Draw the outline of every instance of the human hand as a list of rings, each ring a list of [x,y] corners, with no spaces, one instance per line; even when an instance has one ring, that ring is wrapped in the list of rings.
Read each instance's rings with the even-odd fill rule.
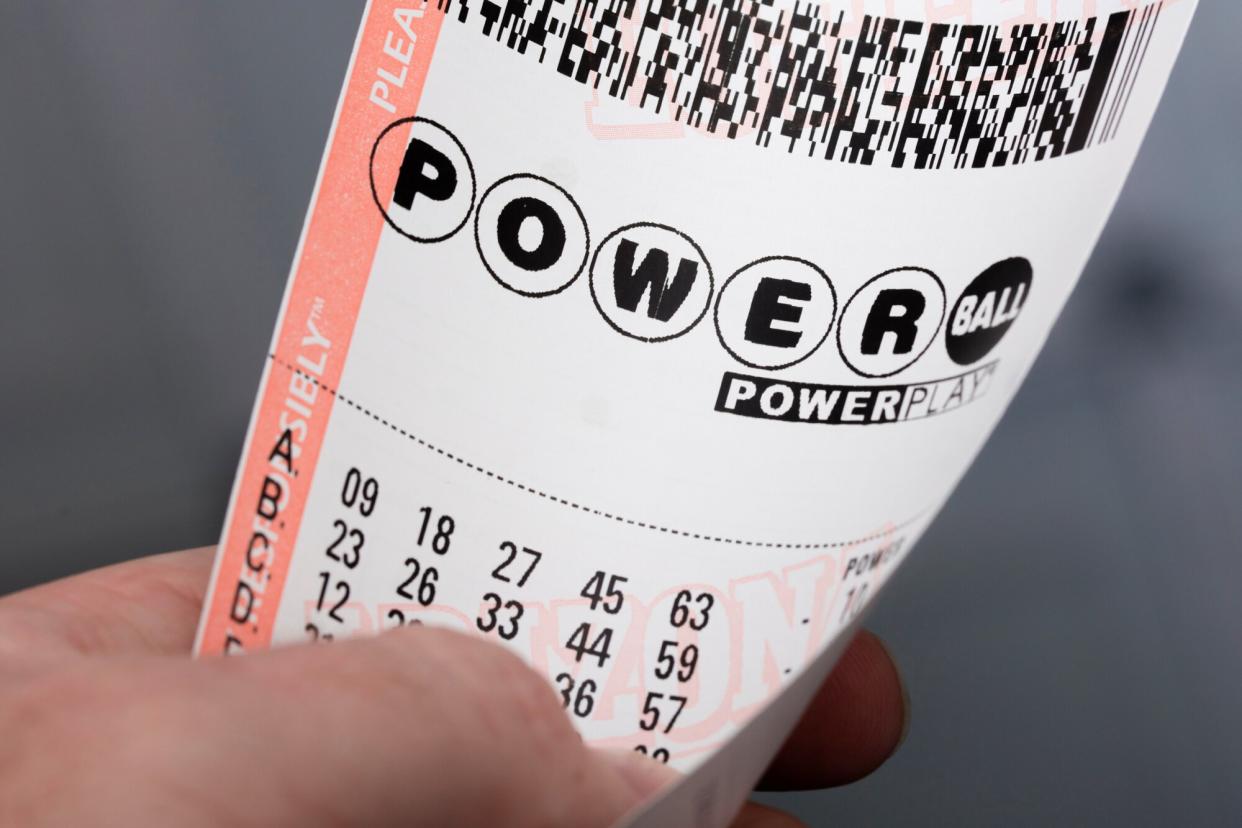
[[[638,754],[602,752],[584,746],[549,684],[513,655],[482,639],[430,628],[412,628],[326,646],[285,648],[240,658],[188,659],[211,565],[212,550],[200,548],[110,567],[0,599],[0,825],[408,825],[608,826],[667,782],[671,772]],[[854,641],[769,770],[763,784],[774,789],[821,787],[847,783],[874,770],[897,748],[907,711],[897,670],[878,639],[865,632]],[[797,826],[792,817],[750,804],[734,825],[761,828]]]

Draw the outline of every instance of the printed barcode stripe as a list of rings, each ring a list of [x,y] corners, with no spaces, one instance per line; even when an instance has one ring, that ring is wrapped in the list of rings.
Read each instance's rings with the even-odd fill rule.
[[[1072,153],[1083,149],[1094,131],[1098,114],[1108,88],[1112,83],[1117,56],[1120,52],[1121,43],[1129,27],[1132,12],[1118,12],[1109,17],[1099,52],[1095,59],[1095,65],[1076,122],[1075,129],[1067,150]]]
[[[716,135],[845,163],[925,169],[1010,166],[1058,157],[1113,140],[1119,133],[1160,15],[1162,2],[1108,16],[1011,26],[935,23],[867,15],[853,22],[830,4],[759,0],[480,0],[437,0],[439,9],[488,38],[602,94],[667,117],[669,122]],[[600,126],[600,134],[615,137],[654,129],[650,124]]]

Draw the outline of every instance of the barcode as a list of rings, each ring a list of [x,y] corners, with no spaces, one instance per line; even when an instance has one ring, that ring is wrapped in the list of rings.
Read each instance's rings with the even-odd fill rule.
[[[923,22],[869,15],[847,25],[844,12],[833,13],[830,5],[768,0],[437,0],[439,8],[462,24],[478,27],[481,34],[594,90],[705,133],[846,163],[922,169],[1000,167],[1054,158],[1109,141],[1117,135],[1162,8],[1160,1],[1137,10],[1061,22],[1004,26]]]

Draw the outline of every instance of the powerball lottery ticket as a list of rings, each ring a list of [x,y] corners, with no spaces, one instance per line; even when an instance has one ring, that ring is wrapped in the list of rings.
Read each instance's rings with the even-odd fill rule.
[[[595,745],[636,750],[686,772],[685,781],[632,819],[635,825],[723,826],[745,797],[870,606],[945,501],[1013,397],[1086,263],[1154,113],[1195,8],[1194,0],[886,0],[583,0],[372,2],[367,6],[268,356],[223,531],[196,647],[200,655],[238,654],[289,643],[338,639],[410,624],[444,625],[490,638],[520,654],[555,687],[584,738]]]

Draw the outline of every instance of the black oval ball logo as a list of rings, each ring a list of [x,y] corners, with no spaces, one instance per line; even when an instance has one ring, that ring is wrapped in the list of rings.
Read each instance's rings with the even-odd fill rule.
[[[1026,258],[1016,257],[994,264],[973,280],[954,306],[946,332],[946,345],[949,356],[955,363],[965,366],[977,362],[989,354],[1001,340],[1021,312],[1029,295],[1033,278],[1033,267]]]

